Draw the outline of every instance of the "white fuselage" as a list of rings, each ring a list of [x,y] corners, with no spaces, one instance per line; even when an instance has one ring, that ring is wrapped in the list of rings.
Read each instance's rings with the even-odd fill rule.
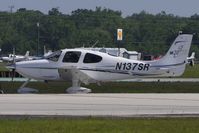
[[[70,74],[69,70],[77,69],[96,81],[108,81],[133,78],[140,76],[152,77],[157,76],[176,76],[170,72],[172,71],[168,71],[174,66],[165,66],[167,67],[153,65],[153,62],[145,62],[136,60],[124,59],[126,58],[112,56],[105,53],[97,52],[95,51],[71,49],[66,49],[61,51],[61,53],[56,61],[51,60],[51,58],[49,59],[43,59],[39,60],[27,61],[17,62],[16,65],[16,71],[18,72],[25,77],[41,80],[65,80],[70,81],[72,77],[71,76],[71,72]],[[69,62],[64,62],[64,57],[67,52],[80,52],[81,54],[77,62],[73,63]],[[86,57],[85,57],[87,53],[91,54],[96,55],[102,58],[99,62],[97,62],[91,63],[93,62],[85,63],[84,61]]]

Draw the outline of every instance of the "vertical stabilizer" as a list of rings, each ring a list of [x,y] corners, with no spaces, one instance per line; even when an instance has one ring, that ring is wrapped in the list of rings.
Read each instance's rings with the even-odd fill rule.
[[[26,58],[29,57],[29,51],[27,51],[25,55]]]
[[[187,34],[182,34],[178,36],[173,43],[166,55],[161,59],[161,63],[164,64],[176,64],[186,62],[186,60],[188,56],[190,48],[193,35]]]
[[[170,48],[166,54],[166,55],[161,58],[161,59],[154,61],[151,62],[151,65],[158,68],[165,68],[169,69],[168,74],[170,76],[178,76],[182,75],[185,69],[185,67],[191,44],[193,35],[189,34],[180,34],[182,35],[178,35],[178,36],[172,44]]]

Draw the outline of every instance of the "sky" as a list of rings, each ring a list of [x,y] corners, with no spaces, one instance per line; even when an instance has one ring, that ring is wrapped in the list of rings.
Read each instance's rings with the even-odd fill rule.
[[[13,11],[15,11],[20,8],[24,8],[34,10],[38,10],[44,13],[48,13],[49,10],[53,8],[59,8],[59,12],[60,11],[65,14],[70,14],[72,10],[73,11],[79,8],[80,9],[91,9],[95,10],[96,6],[100,6],[103,8],[107,8],[121,11],[123,16],[129,16],[133,14],[134,13],[138,13],[144,10],[149,13],[154,14],[161,13],[159,12],[164,11],[168,14],[175,14],[173,15],[188,17],[195,14],[195,13],[199,14],[199,0],[0,0],[0,11],[10,11],[9,6],[14,5]]]

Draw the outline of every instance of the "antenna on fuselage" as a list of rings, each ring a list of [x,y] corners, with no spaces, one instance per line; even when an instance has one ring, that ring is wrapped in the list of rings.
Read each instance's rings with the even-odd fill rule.
[[[99,40],[97,40],[92,46],[91,48],[94,48],[97,43],[98,45]]]

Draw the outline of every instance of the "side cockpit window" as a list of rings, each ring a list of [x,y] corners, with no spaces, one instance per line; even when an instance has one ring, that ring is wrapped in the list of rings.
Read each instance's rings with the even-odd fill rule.
[[[77,51],[68,51],[70,52],[66,52],[64,57],[62,61],[62,62],[69,63],[77,63],[78,62],[81,55],[81,52]]]
[[[86,53],[85,57],[84,58],[83,63],[97,63],[101,61],[102,59],[102,57],[101,56],[89,53]]]
[[[57,51],[55,52],[54,52],[46,57],[44,58],[51,61],[57,62],[62,52],[63,51]]]

